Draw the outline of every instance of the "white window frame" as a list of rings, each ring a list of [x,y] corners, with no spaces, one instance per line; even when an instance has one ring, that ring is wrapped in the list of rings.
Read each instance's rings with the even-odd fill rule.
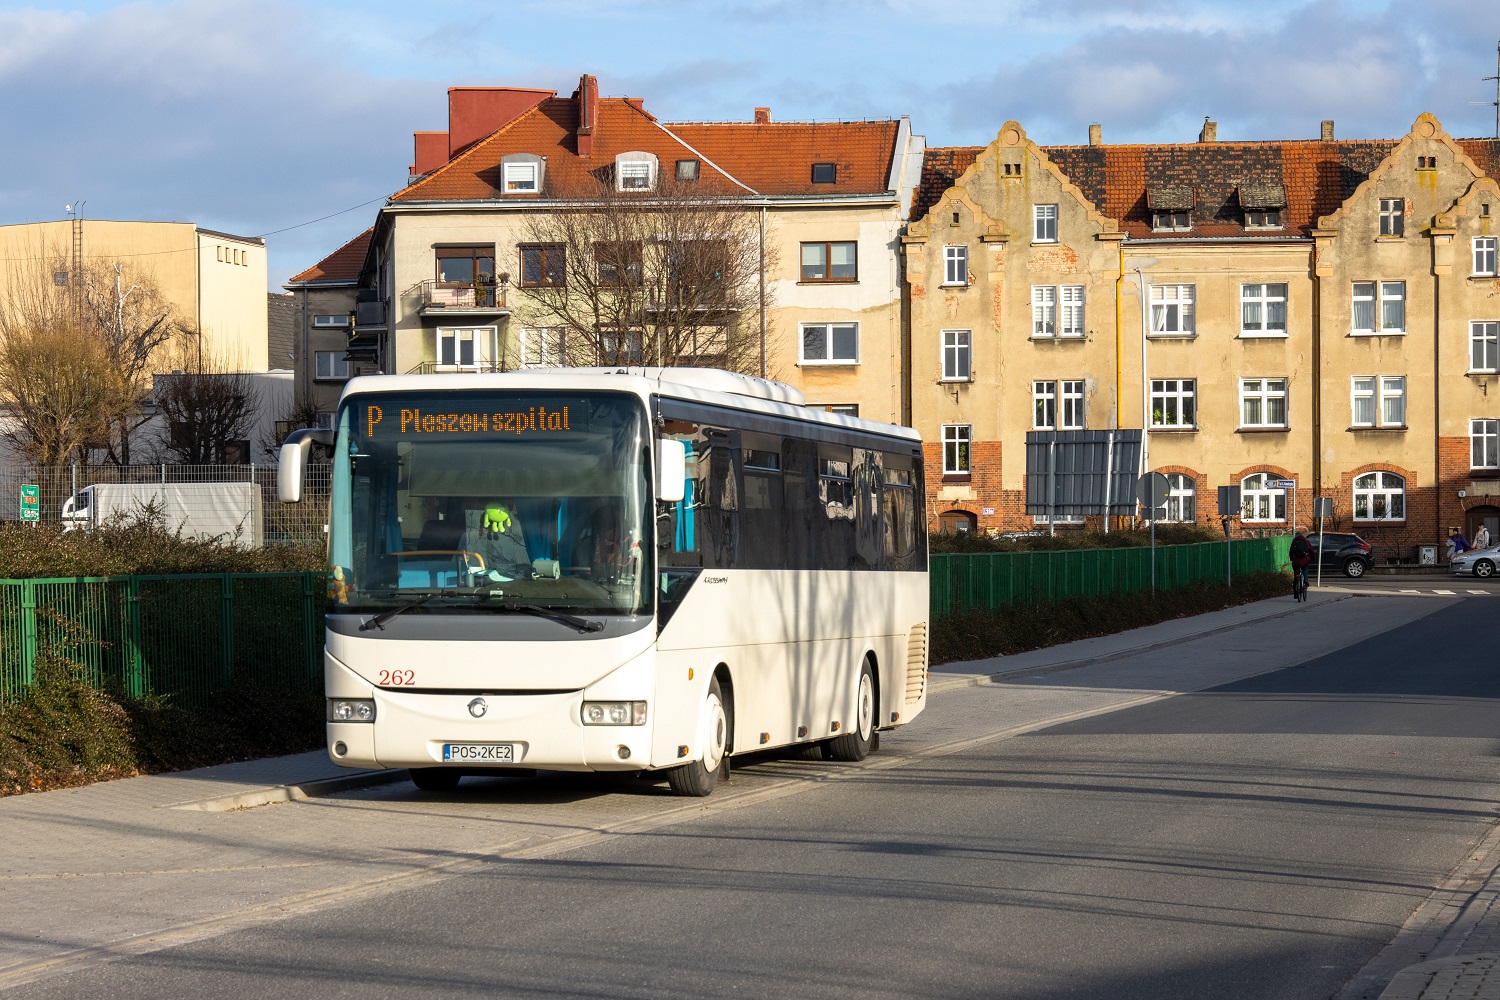
[[[1406,520],[1406,479],[1398,474],[1381,470],[1356,475],[1352,484],[1352,519],[1357,522],[1400,522]],[[1391,512],[1399,509],[1399,513]]]
[[[1033,243],[1055,243],[1059,241],[1059,216],[1057,204],[1033,204],[1033,220],[1034,224]]]
[[[540,164],[534,162],[503,163],[503,190],[504,194],[537,193],[539,189]]]
[[[1192,228],[1190,212],[1185,210],[1158,210],[1153,213],[1152,225],[1153,231],[1162,232],[1170,232],[1187,231]]]
[[[1086,382],[1082,379],[1075,380],[1061,380],[1058,389],[1058,430],[1085,430],[1086,418]]]
[[[1066,285],[1059,287],[1057,336],[1063,338],[1074,337],[1081,338],[1086,335],[1085,317],[1086,301],[1085,285]]]
[[[1151,336],[1164,337],[1196,337],[1196,285],[1189,283],[1150,285],[1151,309]]]
[[[1497,238],[1493,236],[1477,237],[1472,239],[1472,275],[1477,276],[1495,276],[1497,272]]]
[[[351,363],[344,350],[334,350],[332,351],[318,351],[314,352],[315,365],[314,370],[314,379],[318,381],[345,381],[351,377]]]
[[[1284,377],[1255,377],[1239,379],[1240,425],[1241,429],[1268,429],[1283,430],[1289,427],[1289,406],[1288,379]],[[1272,418],[1273,403],[1281,403],[1281,420],[1277,421]]]
[[[567,365],[567,332],[565,327],[525,327],[520,330],[520,352],[522,368],[563,367]]]
[[[1500,419],[1492,418],[1470,418],[1471,470],[1500,470]]]
[[[1034,523],[1043,526],[1051,524],[1062,525],[1076,525],[1085,523],[1085,516],[1077,514],[1059,514],[1052,516],[1041,514],[1032,516]]]
[[[1168,482],[1168,490],[1163,521],[1181,523],[1196,523],[1196,479],[1181,473],[1167,473],[1166,477]]]
[[[657,157],[653,154],[638,151],[618,154],[615,159],[615,184],[618,191],[647,191],[656,189],[658,165]]]
[[[1057,383],[1053,380],[1035,380],[1033,384],[1033,430],[1057,430]]]
[[[1470,322],[1470,365],[1469,372],[1477,374],[1493,374],[1500,373],[1500,321],[1492,320],[1478,320]]]
[[[1363,281],[1351,282],[1351,334],[1358,336],[1404,335],[1406,310],[1405,281]],[[1401,325],[1397,326],[1386,326],[1387,308],[1399,304]],[[1360,303],[1369,303],[1371,325],[1361,326],[1358,317]]]
[[[434,370],[441,372],[454,371],[480,371],[496,365],[497,328],[492,326],[482,327],[437,327],[435,333]],[[454,362],[444,362],[443,342],[452,339]],[[462,361],[462,345],[467,342],[472,345],[472,359],[468,362]]]
[[[1359,375],[1351,377],[1351,428],[1400,428],[1405,426],[1406,402],[1406,376]]]
[[[972,331],[967,329],[945,329],[941,331],[942,340],[941,359],[941,380],[945,382],[973,382]]]
[[[346,314],[314,314],[312,324],[314,328],[347,328],[350,324],[350,316]]]
[[[1032,290],[1033,330],[1032,337],[1036,339],[1051,339],[1056,336],[1057,326],[1057,287],[1051,286],[1033,285]]]
[[[1386,238],[1400,238],[1404,236],[1404,220],[1405,198],[1395,198],[1393,199],[1380,199],[1378,207],[1379,213],[1379,235]]]
[[[804,322],[799,325],[799,363],[803,365],[852,365],[859,364],[859,353],[860,339],[858,322],[846,322],[824,321],[822,322]],[[834,327],[846,327],[854,329],[854,352],[852,357],[833,357],[835,339]],[[809,357],[807,353],[807,332],[815,329],[821,329],[823,334],[823,355],[819,357]]]
[[[968,250],[967,245],[959,245],[949,244],[944,246],[944,286],[967,286],[969,277],[968,262],[967,256]]]
[[[1165,379],[1152,379],[1150,391],[1151,425],[1152,429],[1196,429],[1197,406],[1196,401],[1196,378],[1169,378]],[[1175,403],[1177,420],[1167,421],[1169,410],[1168,403]],[[1183,419],[1186,408],[1192,409],[1192,420]]]
[[[1272,478],[1280,480],[1280,476],[1262,472],[1245,477],[1241,482],[1241,498],[1242,502],[1241,521],[1245,523],[1281,523],[1286,521],[1287,500],[1285,488],[1264,485]]]
[[[944,424],[941,429],[941,437],[943,449],[943,474],[948,475],[969,475],[972,471],[972,424]]]
[[[1241,283],[1241,338],[1263,337],[1287,338],[1288,285],[1283,282]],[[1273,325],[1272,310],[1276,304],[1280,304],[1281,320],[1280,327]],[[1252,325],[1250,315],[1253,310],[1258,318],[1258,325]]]

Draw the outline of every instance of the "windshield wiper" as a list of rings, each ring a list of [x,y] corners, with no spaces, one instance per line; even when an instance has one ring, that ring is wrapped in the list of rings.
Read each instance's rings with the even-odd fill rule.
[[[512,603],[507,601],[500,606],[507,610],[513,610],[558,621],[571,626],[581,633],[588,633],[600,631],[605,627],[603,622],[590,620],[561,611],[530,604]],[[504,599],[504,595],[498,592],[485,592],[482,590],[475,592],[479,595]]]
[[[446,592],[438,591],[423,596],[407,603],[386,610],[362,623],[359,627],[359,631],[363,632],[373,628],[383,630],[383,623],[396,616],[420,606],[437,597],[444,596]]]

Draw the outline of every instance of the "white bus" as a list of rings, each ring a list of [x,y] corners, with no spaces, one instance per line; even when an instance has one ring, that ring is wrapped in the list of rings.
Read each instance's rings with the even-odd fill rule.
[[[452,790],[462,775],[520,769],[663,772],[675,793],[707,796],[737,753],[816,743],[830,759],[862,760],[883,729],[907,723],[926,705],[928,597],[921,441],[913,430],[804,407],[800,393],[786,385],[710,369],[558,369],[506,373],[358,378],[346,385],[334,431],[298,431],[281,450],[281,500],[300,500],[301,470],[314,441],[333,446],[325,663],[328,752],[337,764],[361,768],[407,768],[419,789]]]

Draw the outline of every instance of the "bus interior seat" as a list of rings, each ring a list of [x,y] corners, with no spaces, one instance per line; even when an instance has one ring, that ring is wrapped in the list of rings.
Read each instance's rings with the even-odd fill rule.
[[[456,519],[450,520],[430,520],[424,523],[415,548],[419,550],[459,550],[466,528],[464,522]]]

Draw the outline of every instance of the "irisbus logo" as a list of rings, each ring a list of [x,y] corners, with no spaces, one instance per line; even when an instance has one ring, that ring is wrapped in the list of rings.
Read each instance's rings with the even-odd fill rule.
[[[482,698],[476,697],[468,703],[468,710],[472,717],[479,718],[485,715],[487,710],[487,702]]]

